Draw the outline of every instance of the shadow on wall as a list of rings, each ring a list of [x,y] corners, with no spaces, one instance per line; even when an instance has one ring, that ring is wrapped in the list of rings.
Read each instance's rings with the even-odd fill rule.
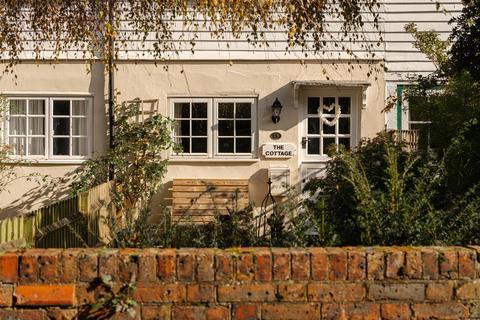
[[[43,207],[65,199],[70,197],[70,191],[69,186],[74,176],[74,170],[68,171],[68,173],[61,177],[38,177],[38,180],[34,187],[26,190],[13,201],[8,204],[3,208],[0,208],[0,219],[4,219],[19,215],[25,214]],[[23,177],[16,181],[15,180],[15,185],[21,188],[22,182],[26,185],[33,183],[31,182],[27,183],[27,179]],[[14,192],[19,194],[21,192]]]

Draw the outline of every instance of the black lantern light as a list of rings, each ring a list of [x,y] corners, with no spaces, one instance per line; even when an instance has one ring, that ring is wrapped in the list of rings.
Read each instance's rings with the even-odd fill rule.
[[[275,124],[279,122],[280,120],[280,116],[282,108],[282,106],[277,97],[272,106],[272,120]]]

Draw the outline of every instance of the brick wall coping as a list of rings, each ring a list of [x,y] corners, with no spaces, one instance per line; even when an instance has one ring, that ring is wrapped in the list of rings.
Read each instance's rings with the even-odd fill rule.
[[[131,297],[137,302],[136,319],[412,319],[480,319],[480,246],[463,247],[353,247],[331,248],[255,248],[207,249],[34,249],[0,252],[0,319],[75,319],[84,306],[99,300],[100,290],[91,290],[93,284],[102,276],[108,275],[113,280],[115,290],[133,281],[137,286]],[[116,318],[127,319],[126,315],[117,314]]]

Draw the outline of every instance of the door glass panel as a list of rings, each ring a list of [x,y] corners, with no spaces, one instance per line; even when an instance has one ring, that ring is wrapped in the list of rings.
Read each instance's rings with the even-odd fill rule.
[[[335,104],[335,97],[324,97],[323,100],[323,106],[329,107]],[[335,108],[331,108],[331,110],[327,110],[326,108],[323,108],[323,113],[326,114],[334,114],[335,112]]]
[[[308,118],[308,134],[320,134],[320,119],[318,118]]]
[[[350,97],[340,97],[339,100],[339,104],[341,108],[341,113],[344,114],[350,114]]]
[[[344,146],[346,150],[350,149],[350,138],[339,138],[339,144]]]
[[[318,97],[308,97],[308,114],[318,114],[318,110],[320,103],[320,98]]]
[[[331,147],[335,146],[335,138],[324,138],[323,141],[323,154],[327,155],[330,148],[333,148]]]
[[[323,124],[323,134],[335,134],[335,127],[336,125],[331,126],[327,124],[323,123],[322,126]],[[331,120],[330,118],[329,120]]]
[[[339,121],[339,134],[349,134],[350,132],[350,118],[340,118]]]
[[[309,138],[307,144],[307,153],[313,155],[319,155],[320,153],[320,139],[318,138]]]

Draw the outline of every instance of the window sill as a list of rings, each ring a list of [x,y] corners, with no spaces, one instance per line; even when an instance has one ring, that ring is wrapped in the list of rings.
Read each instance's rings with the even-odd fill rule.
[[[173,164],[196,163],[256,163],[260,161],[260,159],[256,158],[222,158],[170,158],[168,162]]]
[[[43,165],[77,165],[82,164],[89,159],[53,159],[49,160],[43,159],[10,159],[12,160],[7,163],[18,165],[16,166],[22,166]]]

